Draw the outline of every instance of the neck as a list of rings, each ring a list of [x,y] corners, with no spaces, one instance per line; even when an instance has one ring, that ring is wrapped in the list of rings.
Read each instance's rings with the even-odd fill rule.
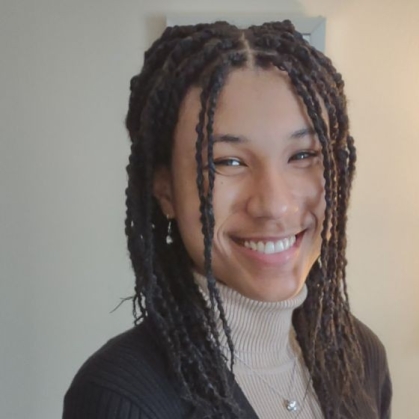
[[[290,299],[278,302],[266,302],[253,300],[240,294],[235,290],[221,283],[217,282],[227,321],[230,328],[236,355],[256,368],[269,368],[284,364],[294,357],[299,348],[295,338],[295,333],[292,324],[292,312],[303,303],[307,295],[307,288],[305,284],[299,294]],[[209,292],[206,278],[196,272],[194,276],[205,298],[209,301]],[[227,341],[219,316],[217,317],[218,329],[220,336],[220,343],[229,357]]]

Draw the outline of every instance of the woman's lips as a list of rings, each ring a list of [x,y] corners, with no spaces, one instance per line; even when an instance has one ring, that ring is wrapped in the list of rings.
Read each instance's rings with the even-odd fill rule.
[[[305,230],[292,237],[292,235],[280,239],[272,237],[261,237],[249,239],[233,239],[236,249],[247,258],[262,265],[280,266],[289,262],[296,254],[301,243]]]
[[[258,252],[268,254],[279,253],[287,250],[292,247],[296,240],[295,234],[280,240],[270,240],[266,241],[264,240],[260,241],[250,240],[245,240],[243,244],[246,247]]]

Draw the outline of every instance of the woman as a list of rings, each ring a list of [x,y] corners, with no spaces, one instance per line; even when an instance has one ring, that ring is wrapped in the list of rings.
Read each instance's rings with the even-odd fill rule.
[[[350,313],[345,280],[346,214],[356,155],[350,134],[342,79],[329,59],[308,44],[289,21],[253,26],[243,31],[225,22],[168,28],[146,53],[142,72],[133,78],[126,125],[132,142],[128,171],[126,234],[136,281],[134,303],[135,327],[109,341],[85,363],[76,376],[65,397],[64,418],[160,418],[369,418],[390,418],[391,385],[384,348],[378,338]]]

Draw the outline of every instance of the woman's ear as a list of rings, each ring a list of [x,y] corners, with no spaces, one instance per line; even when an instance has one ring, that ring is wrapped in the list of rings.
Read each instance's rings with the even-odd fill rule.
[[[165,166],[160,166],[155,170],[153,180],[153,194],[159,203],[161,210],[166,217],[171,218],[175,218],[175,214],[173,202],[173,196],[172,189],[171,176],[170,169]]]

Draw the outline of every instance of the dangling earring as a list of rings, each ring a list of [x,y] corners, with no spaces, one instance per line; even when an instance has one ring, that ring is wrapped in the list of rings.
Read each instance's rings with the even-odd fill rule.
[[[168,216],[167,216],[168,222],[168,226],[166,238],[166,243],[169,245],[173,243],[172,230],[172,220],[168,218],[170,217]]]
[[[318,263],[320,268],[322,268],[322,264],[321,257],[320,255],[317,260]]]

